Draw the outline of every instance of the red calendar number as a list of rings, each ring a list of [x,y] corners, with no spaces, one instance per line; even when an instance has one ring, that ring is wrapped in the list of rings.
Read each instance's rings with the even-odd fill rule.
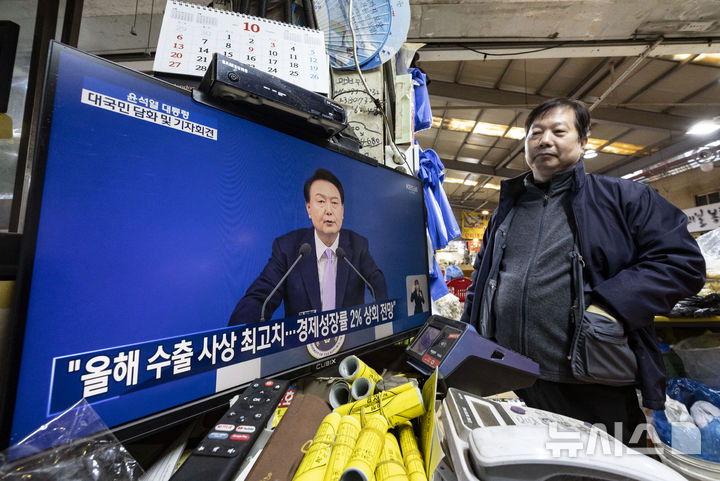
[[[181,64],[181,62],[177,61],[169,61],[168,66],[171,67],[175,68],[179,68]]]
[[[246,31],[250,31],[256,33],[258,33],[260,29],[259,25],[254,23],[244,22],[244,30]]]

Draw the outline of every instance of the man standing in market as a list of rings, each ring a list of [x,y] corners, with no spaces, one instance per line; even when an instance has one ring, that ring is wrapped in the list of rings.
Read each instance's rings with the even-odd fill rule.
[[[635,390],[639,388],[644,408],[663,410],[665,398],[665,370],[654,327],[654,315],[669,312],[678,300],[696,293],[704,286],[705,263],[697,245],[687,229],[687,216],[646,185],[627,180],[585,173],[582,157],[589,136],[590,114],[580,101],[558,98],[546,101],[531,111],[526,120],[525,156],[530,172],[502,182],[499,204],[491,218],[475,263],[462,320],[473,324],[481,334],[540,363],[540,375],[534,386],[516,392],[530,406],[605,426],[611,435],[621,426],[623,443],[629,444],[636,427],[646,421]],[[581,380],[571,366],[578,328],[588,311],[599,315],[626,336],[630,354],[636,362],[635,381],[619,384],[610,379],[595,381]],[[645,446],[643,438],[633,441],[633,445]]]

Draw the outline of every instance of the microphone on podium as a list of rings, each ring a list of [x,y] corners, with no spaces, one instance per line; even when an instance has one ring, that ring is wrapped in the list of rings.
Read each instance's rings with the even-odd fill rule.
[[[262,306],[260,321],[261,322],[265,320],[265,309],[267,304],[270,299],[275,293],[298,263],[303,257],[310,253],[311,247],[309,243],[305,243],[300,246],[299,251],[299,255],[271,292],[266,298]]]
[[[344,249],[338,247],[335,252],[335,253],[339,259],[344,259],[347,263],[353,270],[364,282],[367,286],[370,291],[373,298],[373,302],[376,302],[376,298],[374,290],[371,284],[362,275],[358,270],[347,258]]]

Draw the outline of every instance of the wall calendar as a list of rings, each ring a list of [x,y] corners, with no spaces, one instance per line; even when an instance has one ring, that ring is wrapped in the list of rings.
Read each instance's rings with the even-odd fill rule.
[[[216,52],[309,90],[324,94],[329,94],[329,71],[323,32],[290,24],[229,11],[169,0],[164,14],[153,66],[154,72],[199,77],[203,76],[212,58],[212,54]]]

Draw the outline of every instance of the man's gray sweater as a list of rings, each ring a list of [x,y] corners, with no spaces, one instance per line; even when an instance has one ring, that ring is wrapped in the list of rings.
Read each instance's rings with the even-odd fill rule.
[[[577,382],[572,375],[567,357],[573,332],[570,319],[570,313],[572,301],[571,255],[574,245],[573,233],[570,224],[573,218],[570,209],[569,196],[572,180],[572,172],[562,172],[554,175],[549,183],[535,185],[530,174],[525,180],[526,191],[518,200],[513,208],[514,214],[508,233],[498,279],[497,291],[494,302],[493,313],[496,320],[496,339],[498,343],[529,357],[540,364],[540,379],[558,382]]]

